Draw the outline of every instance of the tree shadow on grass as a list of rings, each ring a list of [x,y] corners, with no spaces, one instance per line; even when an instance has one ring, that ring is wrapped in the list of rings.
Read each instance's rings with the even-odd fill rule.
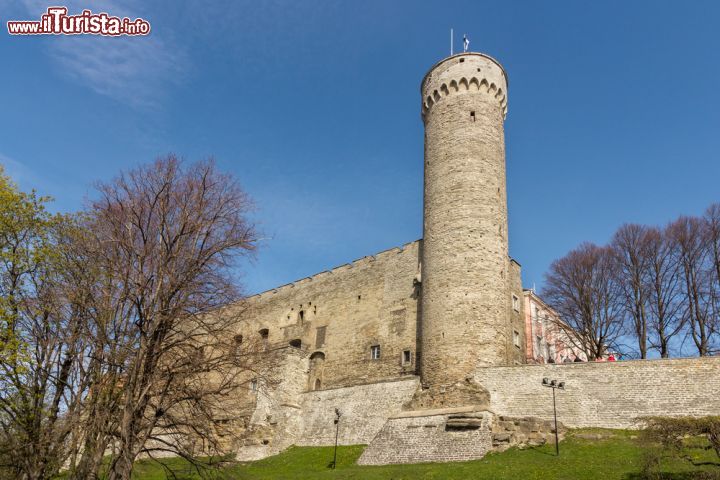
[[[716,471],[696,471],[674,472],[633,473],[631,473],[624,476],[622,480],[720,480],[720,470]]]
[[[556,457],[558,457],[557,456],[554,450],[552,451],[547,451],[547,449],[542,446],[527,446],[521,450],[527,451],[531,451],[535,453],[547,456]],[[553,447],[554,449],[554,445],[553,443]]]

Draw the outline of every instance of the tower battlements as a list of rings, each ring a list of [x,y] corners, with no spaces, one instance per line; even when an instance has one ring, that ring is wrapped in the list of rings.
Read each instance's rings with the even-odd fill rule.
[[[507,93],[508,85],[507,76],[502,66],[492,57],[479,53],[460,53],[444,59],[433,66],[424,78],[421,84],[422,112],[423,120],[430,109],[437,103],[442,101],[444,97],[458,93],[473,92],[483,92],[495,98],[503,112],[503,120],[507,112]]]

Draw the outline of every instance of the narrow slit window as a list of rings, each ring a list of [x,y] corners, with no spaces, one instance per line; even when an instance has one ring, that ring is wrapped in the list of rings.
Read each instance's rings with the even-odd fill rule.
[[[402,363],[403,365],[407,365],[411,364],[412,355],[410,350],[404,350],[402,356]]]

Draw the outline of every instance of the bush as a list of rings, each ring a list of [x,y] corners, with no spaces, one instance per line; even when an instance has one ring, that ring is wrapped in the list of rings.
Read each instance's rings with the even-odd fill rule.
[[[645,478],[664,478],[656,472],[660,468],[661,458],[668,456],[685,459],[694,464],[693,456],[689,453],[694,449],[714,450],[718,458],[720,458],[720,416],[709,416],[707,417],[680,417],[676,418],[662,417],[647,417],[640,419],[644,427],[641,433],[640,439],[644,449],[643,464],[643,473]],[[720,478],[720,474],[713,472],[708,472],[708,478]]]

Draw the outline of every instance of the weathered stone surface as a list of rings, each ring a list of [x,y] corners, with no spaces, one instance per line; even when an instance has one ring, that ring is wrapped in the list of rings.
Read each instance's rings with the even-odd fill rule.
[[[472,378],[468,378],[453,384],[418,389],[411,401],[404,406],[404,410],[422,410],[460,406],[480,406],[483,410],[489,408],[490,393]]]
[[[333,445],[335,438],[335,408],[339,409],[342,415],[340,424],[338,442],[342,445],[367,444],[373,439],[383,426],[388,418],[400,412],[403,404],[410,398],[418,387],[420,380],[416,377],[406,379],[356,386],[309,392],[302,394],[302,432],[297,440],[297,444],[310,446]]]
[[[389,419],[382,429],[364,451],[357,463],[363,465],[371,465],[434,462],[459,461],[481,458],[493,447],[489,423],[493,416],[486,411],[479,428],[463,430],[447,430],[447,415],[435,415],[423,417],[401,417]]]
[[[362,384],[414,375],[416,371],[417,313],[419,286],[412,281],[419,275],[420,242],[416,241],[354,262],[251,297],[243,303],[227,307],[224,314],[238,316],[237,335],[242,337],[241,350],[257,344],[261,339],[260,331],[267,329],[267,343],[271,348],[288,345],[290,341],[300,340],[301,349],[309,353],[313,359],[304,379],[306,390],[322,389]],[[380,356],[376,359],[371,358],[371,346],[380,346]],[[403,351],[410,351],[410,362],[403,362]]]
[[[544,365],[527,365],[511,367],[483,368],[477,371],[475,379],[490,391],[492,410],[498,414],[516,416],[532,415],[547,420],[553,419],[552,391],[540,384],[544,377],[565,381],[565,390],[556,391],[558,420],[570,427],[637,428],[636,418],[644,416],[693,416],[716,415],[720,412],[720,357],[699,358],[640,360],[616,362],[598,362]]]

